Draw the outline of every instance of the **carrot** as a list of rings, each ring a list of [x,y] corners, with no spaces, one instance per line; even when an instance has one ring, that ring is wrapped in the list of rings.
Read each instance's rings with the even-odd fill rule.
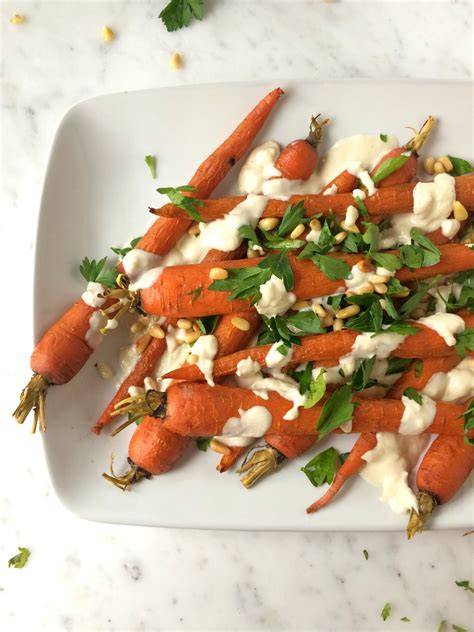
[[[417,362],[413,362],[410,366],[397,381],[388,391],[386,395],[388,398],[401,399],[406,388],[412,387],[419,391],[424,388],[433,374],[441,372],[446,373],[455,367],[460,361],[459,355],[455,353],[449,353],[448,355],[428,358],[423,361],[421,371],[417,377]]]
[[[157,280],[151,287],[141,290],[141,300],[143,309],[150,314],[170,316],[195,317],[208,315],[223,314],[249,309],[251,300],[228,300],[229,293],[208,289],[211,282],[209,276],[212,264],[204,263],[190,265],[172,266],[165,269]],[[468,270],[474,267],[474,251],[461,244],[440,245],[441,259],[439,263],[432,266],[419,268],[413,271],[406,268],[397,271],[396,276],[401,283],[434,277],[439,274],[448,274]],[[294,277],[294,286],[293,291],[298,300],[333,294],[341,287],[342,281],[331,281],[311,260],[301,260],[290,254],[289,259]],[[230,262],[223,266],[225,269],[255,267],[262,259],[243,259]],[[365,258],[363,254],[337,254],[332,257],[343,261],[351,267]],[[195,288],[203,288],[198,297],[193,301]]]
[[[342,488],[348,479],[360,470],[367,462],[362,458],[366,452],[374,448],[377,444],[376,434],[367,432],[360,435],[350,452],[346,460],[341,466],[337,472],[329,488],[323,496],[309,506],[306,510],[307,513],[313,513],[321,509],[333,500],[336,495]]]
[[[337,362],[338,358],[349,353],[359,333],[349,329],[330,333],[306,336],[301,339],[302,345],[293,345],[293,354],[287,366],[309,361],[326,362],[330,359]],[[443,356],[452,352],[452,347],[448,347],[442,337],[435,331],[426,327],[420,323],[415,324],[421,331],[411,336],[407,336],[403,342],[392,352],[392,356],[407,358],[429,358]],[[218,358],[214,364],[214,377],[219,377],[236,372],[238,362],[249,357],[258,362],[262,367],[266,367],[266,357],[272,345],[268,344],[242,350],[231,355]],[[165,375],[175,379],[191,381],[202,379],[200,373],[195,366],[189,366],[171,372]],[[474,314],[462,313],[466,328],[474,326]]]
[[[344,215],[349,205],[353,204],[354,199],[351,193],[339,193],[332,195],[313,194],[291,196],[289,200],[285,201],[270,199],[261,217],[282,217],[288,205],[303,201],[306,216],[310,217],[317,213],[328,214],[332,212],[338,215]],[[364,202],[370,216],[389,216],[395,214],[413,212],[413,197],[414,183],[404,183],[378,190]],[[236,196],[203,201],[204,205],[200,209],[200,214],[207,221],[221,218],[228,213],[238,204],[244,200],[246,196]],[[455,177],[456,199],[460,201],[470,212],[474,211],[474,174]],[[170,203],[159,209],[150,208],[150,212],[166,217],[187,218],[186,212]]]
[[[317,121],[319,115],[311,119],[309,136],[305,139],[299,139],[292,142],[283,149],[275,162],[275,166],[280,172],[282,178],[293,180],[307,180],[311,175],[315,169],[318,161],[317,147],[320,141],[323,127],[328,121],[328,118],[320,123]]]
[[[446,503],[456,494],[471,472],[474,467],[474,447],[465,444],[462,437],[439,435],[424,456],[417,473],[416,482],[419,491],[418,496],[419,511],[412,509],[407,528],[407,534],[409,539],[419,532],[423,531],[426,522],[438,505]]]
[[[218,472],[223,473],[229,470],[237,461],[248,449],[248,447],[230,447],[230,454],[224,454],[216,468]]]

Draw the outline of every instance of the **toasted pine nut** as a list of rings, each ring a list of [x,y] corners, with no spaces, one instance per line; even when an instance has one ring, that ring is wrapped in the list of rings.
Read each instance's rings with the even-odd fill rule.
[[[438,160],[434,163],[433,169],[434,171],[434,173],[438,174],[445,173],[445,168],[443,164]]]
[[[190,344],[196,342],[197,339],[201,336],[201,332],[199,331],[193,331],[186,333],[184,340],[186,343]]]
[[[217,267],[213,268],[211,268],[209,275],[210,278],[214,280],[223,280],[228,278],[229,274],[227,270],[223,268]]]
[[[430,175],[434,174],[434,165],[435,161],[434,157],[430,156],[429,156],[427,157],[426,157],[423,163],[423,167],[426,173]]]
[[[154,324],[149,330],[148,333],[154,338],[160,339],[164,339],[165,337],[165,332],[162,327],[158,324]]]
[[[200,230],[199,225],[198,223],[194,223],[188,230],[188,233],[192,235],[196,236],[200,234]]]
[[[310,221],[309,226],[311,229],[312,230],[317,231],[321,230],[322,227],[321,223],[318,219],[314,219]]]
[[[335,331],[339,331],[343,329],[344,325],[343,320],[339,318],[336,318],[334,321],[333,326],[333,330]]]
[[[290,239],[296,239],[302,235],[302,234],[305,230],[305,225],[301,223],[296,226],[290,234]]]
[[[341,231],[335,235],[334,240],[336,244],[339,244],[346,239],[347,235],[347,232],[343,231]]]
[[[114,39],[115,35],[113,31],[107,26],[103,26],[101,30],[102,35],[102,39],[106,42],[109,42]]]
[[[249,321],[241,317],[236,316],[231,319],[231,322],[233,326],[242,331],[249,331],[250,327],[250,325]]]
[[[10,19],[10,23],[16,25],[24,23],[26,21],[26,17],[23,15],[15,14],[13,15],[12,15]]]
[[[133,335],[134,334],[138,333],[144,330],[145,326],[145,324],[139,321],[135,321],[130,327],[130,331]]]
[[[469,215],[467,210],[464,205],[460,202],[456,200],[453,204],[453,210],[454,218],[459,221],[463,221],[467,219],[468,219]]]
[[[257,258],[260,256],[258,252],[255,250],[251,248],[248,248],[247,251],[247,258]]]
[[[344,231],[352,233],[360,233],[360,230],[356,224],[351,225],[347,225],[345,221],[341,221],[340,225],[344,230]]]
[[[382,275],[374,274],[369,277],[369,281],[374,284],[381,283],[386,283],[388,279],[386,276]]]
[[[330,314],[329,313],[326,317],[321,320],[321,323],[323,327],[329,327],[333,325],[334,321],[334,317]]]
[[[268,231],[272,230],[278,226],[280,222],[280,218],[270,217],[269,217],[261,219],[258,223],[258,227],[263,230]]]
[[[181,54],[174,52],[170,59],[169,65],[170,63],[170,68],[174,70],[178,70],[182,68],[183,64],[183,60]]]
[[[356,263],[357,268],[362,272],[368,273],[369,272],[374,272],[375,270],[374,266],[368,261],[364,259],[363,259]]]
[[[136,351],[140,354],[142,354],[146,349],[151,340],[151,335],[147,334],[145,334],[139,338],[136,342],[135,344],[136,348]]]
[[[388,289],[388,286],[384,283],[374,284],[375,291],[379,294],[383,294],[387,293]]]
[[[438,161],[442,164],[448,174],[450,172],[453,170],[453,165],[451,161],[448,156],[445,155],[438,158]]]
[[[349,306],[339,310],[336,314],[336,318],[344,320],[344,319],[357,315],[360,311],[360,307],[357,305],[351,305]]]
[[[192,365],[197,363],[199,359],[199,356],[195,354],[191,353],[187,358],[187,360],[186,360],[188,364]]]
[[[231,450],[229,446],[227,446],[215,439],[212,439],[209,445],[210,448],[214,451],[221,454],[226,455],[230,454]]]
[[[380,299],[379,303],[382,308],[382,309],[386,310],[387,305],[385,299]]]
[[[308,301],[306,300],[302,300],[294,303],[291,307],[292,311],[299,311],[303,309],[309,308],[312,304]]]
[[[410,292],[409,290],[407,291],[402,292],[394,295],[397,297],[400,298],[405,298],[409,296]]]
[[[138,320],[146,326],[148,326],[150,321],[150,316],[143,314],[141,315],[140,315]]]
[[[97,362],[96,367],[97,371],[100,377],[104,379],[110,379],[113,375],[113,371],[111,367],[105,362]]]
[[[180,329],[187,330],[192,329],[193,324],[191,320],[183,318],[179,318],[177,322],[177,327]]]
[[[361,295],[367,293],[373,293],[375,290],[374,286],[372,283],[368,283],[363,285],[356,289],[355,294],[357,295]]]
[[[313,310],[315,314],[319,316],[321,319],[326,317],[327,316],[327,312],[324,307],[320,304],[314,304],[313,306]]]

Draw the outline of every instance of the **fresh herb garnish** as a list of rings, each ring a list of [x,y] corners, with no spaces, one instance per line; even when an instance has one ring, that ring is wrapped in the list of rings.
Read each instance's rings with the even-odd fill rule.
[[[460,587],[464,588],[464,590],[469,591],[472,593],[474,593],[474,588],[471,586],[469,581],[467,580],[463,580],[461,581],[455,581],[455,584]]]
[[[421,281],[423,282],[418,283],[416,291],[404,302],[400,309],[400,313],[403,318],[408,318],[412,312],[416,309],[435,282]]]
[[[289,250],[297,249],[301,248],[306,245],[306,241],[298,239],[290,239],[283,237],[277,235],[263,230],[261,230],[263,236],[263,240],[261,242],[261,246],[267,250],[280,250],[284,248]]]
[[[388,158],[380,165],[375,173],[372,178],[374,185],[383,180],[396,171],[405,165],[412,153],[408,151],[393,157]]]
[[[454,632],[468,632],[468,630],[462,627],[455,624],[452,624],[452,628]]]
[[[18,547],[19,553],[8,560],[8,567],[13,567],[19,569],[23,568],[27,563],[31,553],[27,548],[23,547]]]
[[[312,380],[312,376],[313,362],[307,362],[305,368],[302,370],[298,371],[289,367],[286,374],[296,381],[299,385],[299,390],[300,394],[304,395],[309,390]]]
[[[404,622],[411,622],[411,620],[407,617],[405,616],[400,619],[400,620]]]
[[[362,237],[363,242],[368,246],[367,253],[370,257],[377,251],[380,233],[378,226],[374,224],[369,222],[365,222],[366,229]]]
[[[370,559],[369,558],[369,554],[367,550],[365,548],[363,551],[363,554],[366,560]]]
[[[105,268],[107,257],[105,257],[97,261],[94,259],[90,260],[86,256],[82,261],[79,267],[81,274],[87,282],[96,282],[112,289],[115,285],[115,281],[118,275],[116,268]]]
[[[441,620],[439,624],[437,630],[437,632],[443,632],[444,626],[446,622],[446,620]]]
[[[305,217],[305,209],[303,201],[299,201],[296,205],[289,204],[286,209],[281,221],[276,232],[279,237],[283,237],[292,232],[294,228],[300,224],[307,224],[311,219]]]
[[[392,607],[390,603],[388,601],[384,606],[381,612],[381,616],[384,621],[388,620],[387,619],[391,614]]]
[[[468,174],[473,172],[474,168],[468,161],[460,158],[447,155],[453,166],[453,170],[449,173],[454,176],[460,176]]]
[[[131,240],[129,245],[123,248],[117,247],[111,247],[111,250],[120,257],[122,258],[129,252],[133,249],[134,249],[141,239],[141,237],[138,237]]]
[[[151,155],[146,155],[145,158],[146,165],[148,166],[150,172],[153,179],[156,179],[156,160],[155,156]]]
[[[474,351],[474,328],[468,328],[461,332],[456,335],[456,339],[457,341],[455,347],[456,352],[458,353],[460,357],[465,358],[468,351]]]
[[[383,310],[380,304],[380,299],[377,295],[369,294],[368,297],[375,297],[369,308],[352,317],[348,318],[345,322],[345,326],[350,329],[363,332],[372,332],[377,333],[382,331]],[[350,297],[349,302],[357,304],[356,302],[358,297]]]
[[[252,248],[252,247],[261,246],[260,240],[256,233],[255,229],[249,224],[240,226],[238,230],[241,237],[248,241],[248,246]]]
[[[204,287],[200,286],[188,292],[187,295],[192,296],[192,302],[196,301],[198,299],[202,292],[203,288]]]
[[[389,295],[398,296],[403,295],[409,292],[409,288],[402,285],[398,279],[394,277],[389,279],[387,284],[388,288],[387,294]]]
[[[345,462],[348,458],[350,454],[350,452],[345,452],[340,454],[341,463],[344,464]]]
[[[168,32],[175,31],[187,26],[191,23],[192,19],[202,20],[204,12],[204,0],[171,0],[164,8],[159,15],[159,17],[163,22]]]
[[[308,393],[307,400],[303,406],[306,409],[312,408],[317,403],[321,400],[324,395],[326,391],[326,385],[324,377],[326,370],[321,368],[319,373],[315,379],[310,381],[308,389],[307,388]]]
[[[196,442],[197,448],[201,451],[206,452],[209,447],[212,437],[198,437],[197,439],[196,437]]]
[[[386,269],[390,271],[394,271],[398,270],[403,267],[402,263],[399,256],[388,253],[384,253],[378,252],[371,255],[373,260],[377,265]]]
[[[355,199],[356,206],[360,215],[363,219],[368,220],[369,218],[369,213],[367,208],[360,196],[354,196],[354,201]]]
[[[471,430],[474,430],[474,398],[470,403],[468,407],[463,414],[464,422],[464,444],[474,446],[474,437],[470,438],[467,436]]]
[[[379,137],[382,141],[386,143],[388,138],[388,135],[386,134],[380,134]]]
[[[388,363],[385,375],[390,375],[404,372],[413,361],[409,358],[392,357],[388,359]]]
[[[423,405],[423,399],[422,397],[416,389],[412,387],[407,387],[403,392],[403,396],[407,397],[409,399],[415,401],[419,406]]]
[[[349,385],[344,385],[332,393],[328,400],[324,404],[316,428],[319,434],[320,439],[343,424],[352,420],[353,413],[356,405],[352,400],[352,390]]]
[[[211,315],[209,316],[203,317],[196,319],[196,323],[204,335],[212,335],[217,325],[219,319],[219,315]]]
[[[285,319],[282,316],[268,317],[262,314],[261,317],[263,322],[266,327],[266,330],[260,333],[257,340],[257,345],[271,344],[277,342],[282,342],[282,346],[287,348],[285,354],[281,347],[278,348],[279,352],[285,355],[294,343],[295,344],[301,345],[301,339],[290,330]]]
[[[335,448],[331,447],[318,454],[314,457],[305,465],[300,470],[305,473],[312,485],[318,487],[324,484],[331,484],[334,478],[336,472],[340,465],[340,459],[338,453]]]
[[[157,192],[161,194],[167,195],[171,203],[185,211],[192,219],[198,222],[203,222],[205,221],[200,214],[197,208],[204,205],[203,201],[190,196],[183,195],[183,192],[192,192],[197,190],[196,187],[188,185],[184,185],[176,188],[170,187],[161,187],[157,189]]]
[[[417,378],[420,377],[421,374],[423,370],[423,361],[419,359],[419,360],[416,361],[415,366],[415,370],[414,370],[416,379]]]
[[[371,378],[371,374],[376,362],[376,358],[374,355],[372,358],[364,359],[361,361],[358,367],[353,373],[351,377],[351,386],[354,391],[362,391],[371,387],[379,385],[379,382],[375,379]]]
[[[326,329],[322,326],[319,317],[311,310],[304,310],[292,314],[286,318],[286,323],[291,329],[295,329],[297,334],[301,336],[326,333]]]
[[[411,228],[410,235],[412,244],[400,246],[400,259],[403,265],[412,270],[422,267],[428,267],[439,263],[441,256],[440,251],[432,241],[428,238],[417,228]]]
[[[323,231],[321,233],[319,244],[309,243],[297,257],[301,259],[309,259],[330,279],[334,281],[348,278],[350,273],[350,268],[345,261],[328,256],[323,252],[328,252],[332,247],[333,241],[333,237],[328,228],[326,235],[321,242],[321,238]]]

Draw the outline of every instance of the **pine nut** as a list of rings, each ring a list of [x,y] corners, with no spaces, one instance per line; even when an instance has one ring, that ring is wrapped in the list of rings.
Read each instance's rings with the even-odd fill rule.
[[[175,52],[171,57],[170,60],[170,68],[174,70],[178,70],[182,68],[183,64],[183,60],[181,55],[180,54]]]
[[[150,316],[146,315],[140,315],[138,320],[146,326],[148,326],[150,322]]]
[[[199,359],[199,356],[195,354],[191,353],[187,358],[187,360],[186,360],[188,364],[192,365],[197,363]]]
[[[108,42],[112,41],[114,39],[115,35],[113,31],[107,26],[103,26],[101,32],[103,41]]]
[[[339,331],[343,329],[344,325],[343,319],[337,318],[334,321],[333,326],[333,330],[335,331]]]
[[[210,448],[214,451],[221,454],[226,455],[230,454],[231,450],[229,446],[227,446],[215,439],[212,439],[209,445]]]
[[[269,217],[261,219],[258,223],[258,227],[263,230],[267,231],[271,231],[272,230],[278,226],[280,222],[280,218],[270,217]]]
[[[198,223],[194,223],[188,230],[188,233],[191,235],[195,236],[199,235],[201,231],[200,230],[199,225]]]
[[[26,21],[26,17],[24,15],[14,14],[10,19],[10,23],[16,25],[24,23]]]
[[[305,230],[305,225],[301,223],[302,224],[297,225],[290,234],[290,239],[296,239],[301,236],[301,235]]]
[[[339,244],[346,239],[347,235],[347,232],[343,231],[341,231],[335,235],[334,240],[336,244]]]
[[[364,285],[363,285],[356,289],[355,294],[357,295],[361,295],[367,293],[374,293],[375,289],[373,284],[372,286],[372,283],[368,283]]]
[[[445,173],[445,169],[443,164],[439,161],[437,160],[434,164],[433,169],[434,173],[439,174]]]
[[[251,258],[257,258],[260,256],[258,252],[255,250],[251,248],[248,248],[247,251],[247,258],[253,259]]]
[[[321,318],[321,319],[326,317],[327,316],[327,312],[321,304],[314,304],[313,306],[313,310],[315,314]]]
[[[195,321],[192,326],[193,331],[197,332],[202,331],[198,324]]]
[[[130,327],[130,332],[133,334],[139,333],[145,329],[145,324],[139,321],[135,321]]]
[[[467,219],[468,219],[469,215],[467,210],[462,203],[456,200],[453,204],[453,208],[454,218],[459,221],[463,221]]]
[[[113,375],[113,371],[111,367],[105,362],[97,362],[96,367],[97,371],[100,377],[104,379],[110,379]]]
[[[430,156],[429,156],[427,157],[426,157],[423,163],[423,167],[426,173],[430,175],[434,174],[434,165],[435,161],[434,157]]]
[[[188,319],[180,318],[177,322],[177,327],[180,329],[187,330],[192,329],[192,325],[193,325],[192,321]]]
[[[380,299],[379,303],[382,308],[382,309],[386,310],[387,305],[385,299]]]
[[[322,226],[321,222],[317,219],[314,219],[310,221],[309,226],[311,229],[312,230],[316,231],[320,231],[322,227]]]
[[[368,261],[364,259],[363,259],[356,263],[357,268],[361,271],[365,273],[374,272],[375,270],[374,266]]]
[[[323,327],[329,327],[333,325],[334,321],[334,317],[330,314],[329,313],[326,317],[321,320],[321,323]]]
[[[197,339],[201,336],[201,332],[194,331],[187,333],[185,336],[184,341],[189,344],[196,342]]]
[[[388,286],[384,283],[379,283],[381,284],[376,284],[374,285],[375,291],[379,294],[383,294],[387,293],[388,289]]]
[[[209,277],[214,280],[223,280],[228,278],[229,274],[227,270],[223,268],[217,267],[210,269]]]
[[[291,308],[292,311],[300,311],[300,310],[309,308],[312,304],[308,301],[306,300],[302,300],[294,303]]]
[[[382,275],[374,274],[369,277],[369,281],[374,284],[381,283],[386,283],[388,279],[386,276]]]
[[[396,294],[395,296],[399,298],[405,298],[409,296],[410,292],[409,290]]]
[[[356,224],[351,225],[347,225],[345,221],[341,221],[340,225],[346,232],[355,233],[355,234],[360,233],[360,230]]]
[[[344,319],[357,315],[360,311],[360,307],[357,305],[351,305],[349,306],[339,310],[336,314],[336,318],[344,320]]]
[[[444,167],[446,172],[448,173],[452,171],[453,169],[453,165],[451,161],[448,156],[445,155],[438,158],[438,160]]]
[[[165,337],[165,332],[162,327],[158,324],[154,324],[149,330],[148,333],[154,338],[160,339],[164,339]]]
[[[135,344],[137,353],[142,354],[146,349],[151,340],[151,335],[147,334],[145,334],[138,339]]]
[[[242,331],[249,331],[250,327],[250,325],[249,321],[241,317],[233,317],[231,320],[232,325],[238,329]]]

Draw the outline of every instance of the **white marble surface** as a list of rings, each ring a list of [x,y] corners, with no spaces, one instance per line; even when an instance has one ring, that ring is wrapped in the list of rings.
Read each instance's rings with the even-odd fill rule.
[[[63,111],[76,101],[99,93],[193,82],[258,79],[354,77],[472,78],[472,5],[468,2],[348,2],[340,3],[207,0],[207,20],[179,33],[168,34],[156,17],[164,2],[38,2],[1,3],[2,204],[0,235],[6,291],[3,300],[2,419],[0,457],[3,472],[0,495],[0,629],[5,631],[106,630],[115,631],[190,630],[435,630],[441,618],[472,630],[474,623],[472,595],[456,587],[453,580],[474,579],[472,538],[453,532],[428,533],[408,543],[402,534],[324,534],[200,532],[134,528],[84,523],[69,515],[52,496],[39,441],[7,419],[26,377],[30,344],[30,300],[32,276],[32,250],[39,194],[52,134]],[[22,570],[7,569],[7,561],[21,545],[32,549],[29,565]],[[170,71],[167,60],[173,50],[183,53],[186,68],[179,72]],[[119,36],[110,46],[100,41],[101,25],[109,24]],[[7,22],[12,13],[26,14],[28,22],[16,28]],[[384,623],[379,614],[385,601],[393,602],[393,616]],[[6,314],[5,303],[16,300],[16,309]],[[369,561],[364,560],[362,549],[369,550]],[[407,615],[412,623],[399,621]]]

